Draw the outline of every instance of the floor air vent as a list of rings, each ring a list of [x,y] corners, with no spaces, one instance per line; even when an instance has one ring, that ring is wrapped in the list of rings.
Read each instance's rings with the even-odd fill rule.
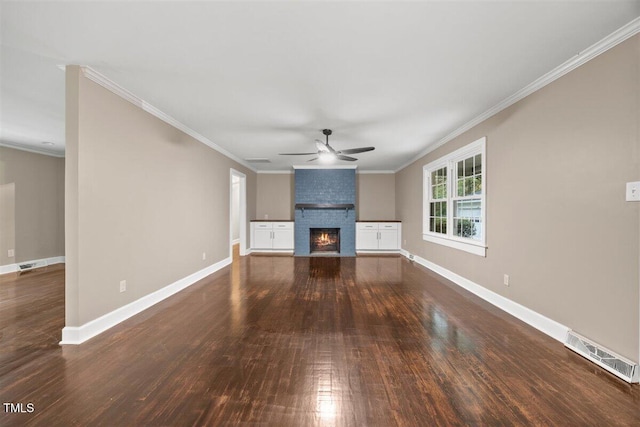
[[[619,355],[605,348],[572,331],[569,331],[565,342],[565,346],[597,364],[608,371],[626,381],[632,383],[638,383],[638,365]]]
[[[46,261],[33,261],[35,262],[31,262],[23,263],[18,265],[18,271],[21,272],[30,270],[43,267],[46,267],[47,265]]]

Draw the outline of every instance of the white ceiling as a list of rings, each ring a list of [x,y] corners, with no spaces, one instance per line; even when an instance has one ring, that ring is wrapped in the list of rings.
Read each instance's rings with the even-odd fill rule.
[[[321,129],[330,127],[334,132],[329,142],[337,149],[374,145],[376,151],[355,155],[360,170],[396,170],[457,129],[640,15],[640,1],[608,1],[390,2],[186,2],[1,2],[0,143],[64,153],[64,72],[58,67],[62,64],[82,64],[93,69],[239,158],[268,158],[272,163],[251,164],[257,171],[289,170],[292,164],[301,164],[313,156],[278,156],[280,152],[313,152],[315,139],[322,138]],[[42,141],[54,142],[56,146],[43,146]]]

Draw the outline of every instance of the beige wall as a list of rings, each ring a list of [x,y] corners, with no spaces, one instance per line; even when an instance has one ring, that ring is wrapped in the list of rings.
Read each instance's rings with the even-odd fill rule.
[[[635,36],[461,135],[398,173],[396,177],[397,214],[403,225],[404,248],[558,322],[635,361],[639,361],[639,204],[625,202],[625,182],[640,180],[639,160],[640,138],[640,36]],[[422,167],[429,162],[483,136],[487,136],[487,254],[485,258],[422,241]],[[503,274],[510,274],[510,287],[503,286]]]
[[[0,266],[13,264],[25,261],[64,256],[64,159],[0,146],[0,186],[6,187],[3,193],[3,205],[5,201],[11,203],[11,193],[13,193],[13,213],[9,206],[3,206],[0,220]],[[14,258],[8,257],[8,249],[16,249]],[[9,188],[8,184],[14,184],[13,191]]]
[[[356,173],[356,179],[357,191],[356,191],[358,220],[395,220],[395,174],[368,174]],[[260,173],[258,177],[257,205],[256,209],[257,217],[252,219],[265,219],[265,214],[270,219],[276,219],[293,220],[294,216],[293,208],[294,204],[294,174],[270,174]]]
[[[261,173],[257,175],[257,190],[256,217],[251,219],[293,220],[294,216],[294,174],[277,174]]]
[[[359,173],[356,175],[357,185],[357,190],[356,194],[357,202],[357,220],[394,220],[396,215],[395,210],[396,201],[395,194],[395,174],[381,174]]]
[[[0,266],[5,266],[15,264],[15,231],[16,227],[15,222],[15,183],[10,183],[0,184]],[[14,252],[10,257],[9,253],[10,251]]]
[[[67,205],[69,212],[67,219],[67,326],[79,326],[227,258],[230,253],[230,167],[247,175],[247,218],[255,216],[256,174],[84,77],[76,66],[67,69]],[[120,280],[127,280],[127,292],[119,293]]]

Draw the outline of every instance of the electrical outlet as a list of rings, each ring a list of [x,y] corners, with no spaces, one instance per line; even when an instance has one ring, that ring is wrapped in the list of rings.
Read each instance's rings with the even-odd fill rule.
[[[126,291],[126,280],[121,280],[120,283],[120,291],[121,293]]]
[[[505,274],[504,275],[503,281],[505,286],[510,286],[509,281],[510,280],[509,275]]]
[[[13,257],[15,256],[15,252],[14,249],[9,249],[8,252],[8,257]]]
[[[206,260],[206,252],[203,252],[202,255],[202,260]]]

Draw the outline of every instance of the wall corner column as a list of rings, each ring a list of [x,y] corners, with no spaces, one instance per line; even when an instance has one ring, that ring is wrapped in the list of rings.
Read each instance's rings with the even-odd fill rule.
[[[81,67],[76,65],[70,65],[66,67],[65,97],[65,136],[66,140],[65,169],[65,253],[66,259],[65,270],[65,328],[80,326],[79,321],[79,181],[78,168],[79,164],[80,112],[80,85]],[[63,343],[65,340],[65,333],[63,329]]]

